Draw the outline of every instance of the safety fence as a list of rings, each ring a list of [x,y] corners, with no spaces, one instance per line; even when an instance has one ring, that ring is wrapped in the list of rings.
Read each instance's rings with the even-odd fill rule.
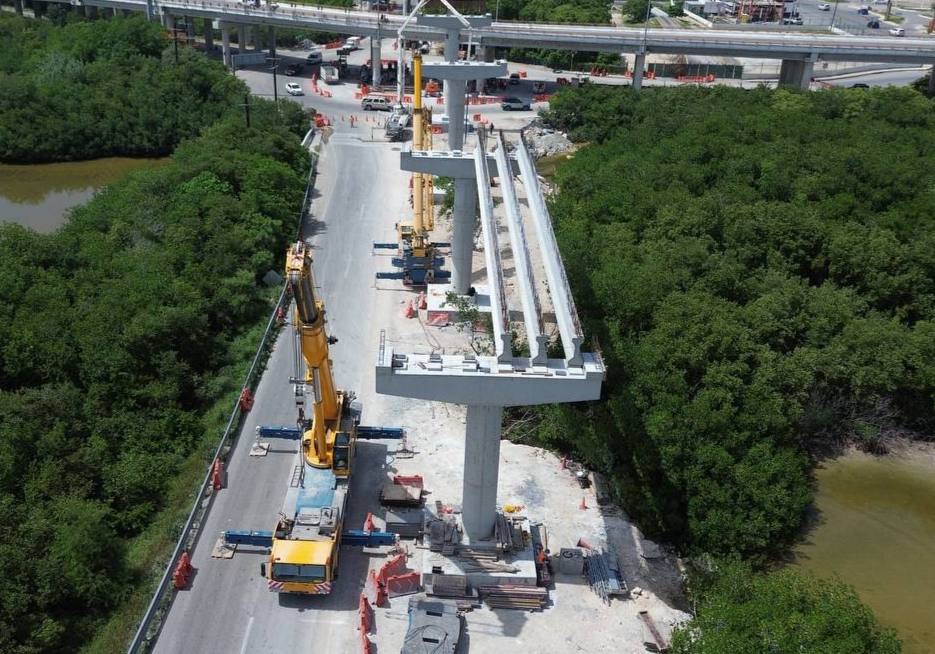
[[[194,549],[211,506],[218,486],[219,473],[228,454],[232,451],[246,414],[253,401],[246,402],[244,398],[250,398],[265,368],[265,364],[280,325],[284,310],[291,301],[284,284],[277,301],[271,312],[259,344],[246,374],[237,399],[207,469],[205,477],[196,493],[192,508],[183,526],[175,547],[136,632],[128,647],[128,654],[135,654],[149,651],[155,642],[165,616],[170,609],[180,572],[190,568],[189,552]],[[317,172],[317,155],[314,151],[311,155],[310,168],[296,232],[296,239],[301,235],[301,228],[309,206]],[[189,577],[190,573],[182,576]]]

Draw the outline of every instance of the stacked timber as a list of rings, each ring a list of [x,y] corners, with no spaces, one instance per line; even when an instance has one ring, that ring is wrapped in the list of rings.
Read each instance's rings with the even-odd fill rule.
[[[485,601],[491,608],[501,608],[531,610],[539,610],[543,609],[548,600],[548,592],[546,588],[532,586],[510,585],[481,586],[479,590]]]
[[[460,528],[453,516],[446,516],[441,518],[430,518],[427,523],[425,529],[425,535],[428,541],[430,551],[437,552],[442,552],[443,554],[450,555],[454,553],[457,546],[461,541],[462,537]]]
[[[496,516],[495,525],[495,538],[497,543],[497,547],[500,552],[505,553],[516,551],[522,551],[525,547],[526,538],[521,525],[524,519],[509,518],[503,514],[498,512]]]

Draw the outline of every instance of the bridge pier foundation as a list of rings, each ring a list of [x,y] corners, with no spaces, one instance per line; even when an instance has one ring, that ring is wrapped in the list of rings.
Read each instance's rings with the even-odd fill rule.
[[[646,60],[646,53],[636,53],[634,63],[634,68],[632,72],[632,89],[638,92],[641,88],[643,79]]]
[[[814,66],[814,60],[782,60],[778,84],[783,87],[807,90],[809,86],[813,72]]]

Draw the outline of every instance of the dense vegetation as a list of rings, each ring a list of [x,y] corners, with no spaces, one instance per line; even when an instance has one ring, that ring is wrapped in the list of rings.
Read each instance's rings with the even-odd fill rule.
[[[810,499],[811,461],[849,441],[880,452],[891,435],[930,435],[935,424],[935,118],[935,103],[912,89],[840,90],[815,93],[719,88],[648,89],[639,95],[606,86],[563,91],[553,99],[547,120],[587,144],[558,169],[552,207],[564,259],[587,334],[601,346],[609,371],[603,401],[582,407],[547,407],[524,436],[571,452],[609,475],[626,509],[648,531],[677,543],[686,554],[741,555],[749,564],[716,563],[693,584],[698,614],[677,636],[674,651],[684,654],[817,652],[887,654],[901,650],[895,635],[881,629],[847,586],[788,571],[759,574],[750,571],[786,548],[797,534]]]
[[[565,261],[586,330],[602,346],[609,370],[602,404],[547,409],[534,437],[570,450],[612,476],[626,507],[646,530],[678,543],[686,551],[763,557],[782,550],[796,534],[811,497],[809,487],[810,451],[851,438],[870,448],[883,447],[889,434],[931,433],[935,413],[935,104],[911,89],[836,91],[806,94],[762,89],[652,89],[639,95],[603,86],[559,93],[547,119],[579,140],[593,141],[559,169],[553,209]]]
[[[244,88],[218,64],[182,47],[178,66],[167,49],[166,36],[159,25],[140,16],[125,19],[69,23],[63,26],[4,14],[0,21],[0,111],[0,161],[25,163],[84,159],[114,155],[141,156],[168,155],[182,139],[192,136],[243,101]]]
[[[278,113],[269,102],[257,101],[248,130],[240,108],[178,147],[170,164],[135,174],[110,187],[76,210],[63,228],[46,236],[12,224],[0,227],[0,516],[0,652],[16,654],[76,651],[151,571],[152,558],[141,560],[134,537],[146,531],[167,503],[167,493],[184,462],[198,459],[208,443],[217,443],[219,411],[228,411],[248,352],[255,348],[256,334],[248,331],[268,313],[270,293],[258,280],[272,267],[294,231],[309,162],[293,131],[306,121],[295,103],[285,103]],[[145,28],[133,19],[82,26],[87,42],[111,41],[111,48],[124,49]],[[37,115],[22,126],[36,135],[64,132],[67,114]],[[189,79],[177,78],[177,88],[165,88],[166,102],[186,96]],[[204,103],[203,118],[232,111],[217,99]],[[96,117],[119,126],[122,107]],[[218,79],[217,85],[245,91],[241,84]],[[171,524],[163,524],[165,542],[175,537]],[[62,44],[62,34],[47,30],[49,41]],[[190,490],[180,492],[179,502],[190,502]],[[163,67],[157,52],[152,66]],[[223,409],[211,410],[224,397]]]
[[[531,22],[591,23],[608,23],[610,19],[610,1],[603,0],[487,0],[487,12],[494,16],[499,16],[499,20],[517,20]]]
[[[898,654],[901,646],[894,633],[878,626],[871,611],[860,602],[853,589],[837,580],[820,580],[788,569],[764,575],[753,574],[748,565],[733,563],[722,565],[713,579],[707,580],[699,598],[698,617],[675,634],[672,654],[798,654],[802,653],[843,654]]]

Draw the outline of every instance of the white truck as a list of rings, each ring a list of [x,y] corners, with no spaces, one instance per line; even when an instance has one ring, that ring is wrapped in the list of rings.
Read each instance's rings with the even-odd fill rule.
[[[335,84],[340,82],[338,69],[335,66],[325,65],[321,67],[321,79],[327,84]]]

